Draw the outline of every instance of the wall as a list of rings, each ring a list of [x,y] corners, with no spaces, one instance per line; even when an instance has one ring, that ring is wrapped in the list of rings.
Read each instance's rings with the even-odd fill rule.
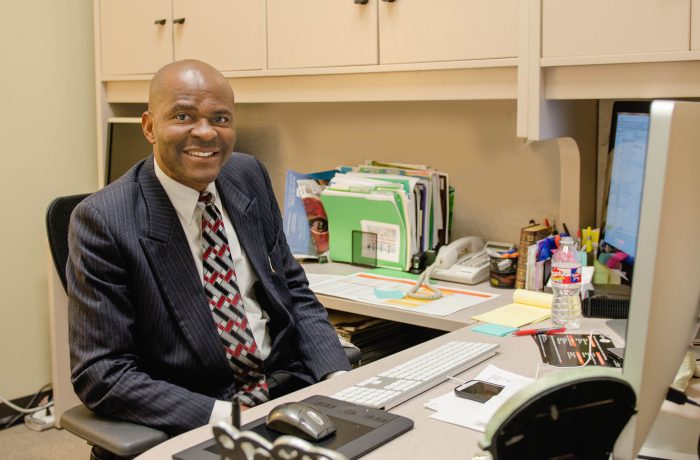
[[[92,9],[92,0],[37,0],[30,2],[3,2],[3,24],[0,30],[0,61],[2,65],[0,84],[3,95],[3,107],[0,113],[0,124],[2,135],[3,164],[0,170],[0,203],[4,215],[0,229],[0,252],[2,256],[0,283],[0,375],[0,395],[10,399],[32,394],[51,380],[47,295],[47,249],[44,218],[47,205],[55,196],[92,191],[96,188],[94,71]]]
[[[258,156],[268,167],[279,202],[283,199],[285,174],[288,169],[308,172],[336,167],[340,158],[344,164],[356,164],[368,159],[413,163],[424,163],[450,173],[450,183],[456,187],[454,236],[475,234],[487,239],[518,243],[520,229],[531,219],[553,218],[558,213],[560,172],[557,145],[551,141],[526,144],[515,137],[515,101],[439,101],[432,102],[297,103],[293,104],[238,104],[235,115],[238,132],[236,149]],[[582,155],[582,200],[585,204],[581,222],[592,223],[595,199],[596,104],[587,104],[576,123]]]

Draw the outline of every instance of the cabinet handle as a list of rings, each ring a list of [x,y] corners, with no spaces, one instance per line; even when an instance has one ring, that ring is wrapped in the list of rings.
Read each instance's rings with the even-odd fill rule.
[[[159,19],[154,21],[154,24],[159,25],[165,25],[167,21],[165,20],[167,19]]]
[[[382,1],[391,3],[396,1],[394,0],[382,0]]]
[[[367,4],[369,0],[354,0],[354,3],[357,4],[363,4],[361,5]]]
[[[178,18],[173,20],[173,23],[176,24],[183,24],[185,23],[185,19],[184,17],[182,18]]]

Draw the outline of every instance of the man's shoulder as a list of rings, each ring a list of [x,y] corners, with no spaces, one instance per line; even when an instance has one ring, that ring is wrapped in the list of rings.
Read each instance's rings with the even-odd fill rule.
[[[221,175],[232,180],[261,176],[263,170],[260,161],[252,155],[239,152],[233,152],[232,156],[224,166],[221,172]]]
[[[140,169],[135,166],[115,181],[107,185],[89,196],[78,205],[85,206],[113,215],[117,208],[122,207],[133,207],[135,203],[141,195],[138,172]]]

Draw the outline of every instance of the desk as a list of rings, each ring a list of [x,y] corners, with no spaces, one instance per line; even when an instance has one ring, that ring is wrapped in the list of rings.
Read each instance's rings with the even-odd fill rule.
[[[512,302],[513,289],[500,289],[491,287],[487,280],[474,286],[437,280],[438,284],[463,289],[472,289],[478,291],[498,294],[498,297],[443,317],[425,314],[411,311],[373,305],[325,295],[317,295],[320,302],[329,309],[362,315],[449,332],[454,331],[475,322],[470,317],[483,313]],[[348,264],[334,263],[321,264],[315,263],[304,263],[303,267],[307,274],[320,274],[347,275],[363,271],[359,268]]]
[[[462,340],[495,343],[500,345],[496,355],[459,375],[463,379],[467,380],[474,377],[489,364],[529,377],[535,377],[536,365],[541,361],[537,347],[531,337],[493,337],[472,332],[470,327],[464,327],[434,339],[336,377],[243,412],[241,420],[244,424],[265,415],[274,407],[282,402],[297,401],[315,394],[330,395],[346,387],[431,350],[444,343],[453,340]],[[367,459],[444,458],[457,458],[470,459],[478,449],[477,443],[483,434],[472,430],[429,418],[433,411],[423,407],[424,402],[452,390],[456,384],[452,382],[445,382],[394,408],[389,412],[408,417],[415,422],[414,429],[363,457]],[[137,458],[140,460],[169,459],[173,454],[212,437],[211,426],[206,425],[176,437],[152,449]],[[622,339],[606,327],[605,320],[584,318],[581,329],[586,332],[593,328],[609,334],[616,345],[624,343]]]

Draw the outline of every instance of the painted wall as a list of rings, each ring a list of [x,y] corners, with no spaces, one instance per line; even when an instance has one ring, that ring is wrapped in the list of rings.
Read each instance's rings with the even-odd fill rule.
[[[0,170],[0,204],[3,216],[0,226],[0,357],[0,395],[10,399],[32,394],[51,380],[50,364],[47,275],[47,249],[44,218],[47,205],[56,196],[92,191],[96,189],[95,115],[92,0],[57,1],[53,0],[37,0],[30,2],[3,2],[3,25],[0,29],[0,89],[2,96],[0,123],[2,166]]]
[[[236,150],[257,155],[269,170],[278,201],[283,199],[285,174],[288,169],[305,172],[334,168],[341,162],[346,165],[358,164],[368,159],[427,164],[450,174],[450,182],[456,189],[453,237],[476,234],[486,239],[518,243],[520,230],[531,218],[541,222],[547,216],[550,220],[558,214],[560,169],[557,145],[552,141],[526,143],[515,137],[516,101],[439,101],[427,102],[301,103],[297,104],[238,104],[235,116],[238,133]],[[592,224],[594,219],[597,103],[586,103],[576,115],[575,129],[582,158],[581,223]]]

